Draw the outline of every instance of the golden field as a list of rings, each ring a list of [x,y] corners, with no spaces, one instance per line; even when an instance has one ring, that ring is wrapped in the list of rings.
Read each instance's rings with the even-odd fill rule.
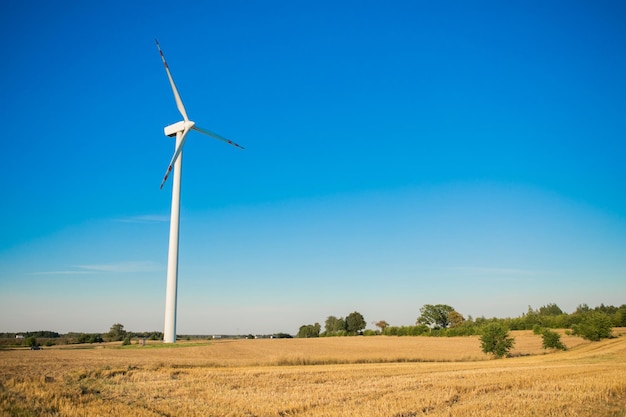
[[[617,338],[594,343],[563,334],[562,340],[570,349],[565,352],[545,352],[541,347],[541,338],[528,331],[511,333],[517,340],[511,358],[494,360],[482,353],[478,337],[439,338],[423,337],[357,337],[300,339],[220,340],[202,343],[180,343],[173,347],[158,344],[126,347],[109,344],[93,348],[59,347],[36,351],[21,349],[0,351],[0,412],[2,416],[249,416],[387,416],[391,417],[432,416],[626,416],[626,329],[616,329]]]

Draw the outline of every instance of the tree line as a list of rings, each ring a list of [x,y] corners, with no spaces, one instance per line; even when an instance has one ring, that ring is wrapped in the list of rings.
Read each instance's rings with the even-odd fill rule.
[[[33,331],[14,333],[0,333],[0,338],[5,340],[5,344],[19,340],[21,345],[29,347],[48,346],[72,344],[99,343],[117,341],[121,341],[125,344],[130,344],[131,339],[163,340],[163,333],[155,331],[151,332],[130,332],[125,330],[123,325],[119,323],[115,323],[107,333],[93,333],[71,332],[65,334],[61,334],[51,331]]]
[[[323,333],[319,323],[301,326],[297,337],[321,337],[328,336],[373,335],[378,334],[398,336],[417,336],[421,335],[440,336],[462,336],[479,334],[482,327],[493,322],[501,323],[510,330],[534,330],[538,328],[559,329],[570,329],[573,334],[584,335],[589,335],[591,339],[605,337],[602,333],[595,336],[590,334],[589,327],[626,327],[626,303],[618,307],[601,305],[592,309],[586,304],[581,304],[571,314],[565,313],[556,303],[550,303],[537,309],[529,306],[527,312],[518,317],[512,318],[492,318],[464,316],[453,307],[445,304],[426,304],[422,307],[414,325],[392,326],[383,319],[373,323],[379,330],[364,330],[366,326],[365,320],[361,314],[355,311],[344,318],[332,316],[327,316]]]
[[[324,332],[321,333],[321,327],[319,323],[316,323],[312,325],[302,325],[299,329],[297,337],[302,338],[307,338],[325,336],[348,336],[361,334],[366,325],[365,319],[361,313],[355,311],[344,317],[328,316],[325,322],[325,327]]]
[[[373,323],[379,330],[365,330],[366,322],[361,313],[355,311],[344,317],[327,316],[323,333],[319,323],[301,326],[297,335],[302,338],[361,335],[416,336],[442,336],[446,337],[479,335],[486,350],[499,356],[506,354],[515,341],[507,335],[509,330],[532,330],[543,338],[544,348],[564,349],[559,334],[549,329],[566,329],[569,333],[594,341],[611,337],[613,327],[626,327],[626,303],[618,307],[601,305],[592,309],[586,304],[579,305],[573,313],[567,314],[554,302],[536,309],[529,306],[527,312],[516,318],[490,318],[480,317],[475,319],[470,316],[465,317],[451,306],[444,304],[426,304],[422,307],[414,325],[400,326],[392,326],[383,319]]]
[[[499,358],[508,355],[515,342],[514,338],[510,336],[509,330],[530,330],[542,337],[544,349],[567,349],[560,339],[560,335],[550,329],[569,329],[565,332],[593,341],[612,337],[612,327],[626,327],[626,303],[618,307],[601,305],[592,309],[586,304],[580,304],[572,314],[566,314],[557,304],[551,303],[534,310],[530,305],[527,312],[519,317],[502,319],[481,317],[474,320],[470,315],[466,318],[451,306],[444,304],[425,304],[420,310],[420,315],[413,326],[391,326],[384,319],[374,323],[379,330],[365,330],[366,324],[363,316],[356,311],[344,317],[327,316],[323,333],[319,323],[301,326],[298,333],[299,338],[363,335],[416,336],[462,336],[479,335],[482,351]]]
[[[591,340],[598,340],[611,337],[613,327],[626,327],[626,303],[618,307],[602,304],[594,308],[582,303],[570,314],[566,313],[554,302],[535,309],[529,306],[527,312],[516,318],[480,318],[465,317],[451,306],[444,304],[426,304],[422,307],[414,325],[393,326],[383,319],[373,323],[378,330],[366,330],[366,320],[357,310],[343,317],[328,316],[324,324],[324,330],[319,323],[301,325],[296,336],[302,338],[364,335],[415,336],[441,336],[445,337],[479,335],[483,337],[488,328],[511,330],[532,330],[544,338],[544,345],[555,348],[562,346],[556,334],[549,329],[565,329],[572,334]],[[3,344],[14,344],[19,335],[22,345],[29,346],[81,343],[98,343],[108,341],[120,341],[129,345],[131,339],[163,340],[163,332],[127,332],[122,324],[116,322],[107,333],[69,333],[65,335],[49,331],[40,331],[16,333],[0,333]],[[284,332],[281,337],[290,336]]]

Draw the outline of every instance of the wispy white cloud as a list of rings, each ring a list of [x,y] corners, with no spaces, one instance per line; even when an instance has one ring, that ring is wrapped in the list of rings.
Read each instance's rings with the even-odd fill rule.
[[[76,265],[75,267],[79,268],[85,271],[94,272],[104,272],[125,273],[148,272],[154,272],[162,270],[162,266],[156,262],[146,261],[139,261],[135,262],[127,262],[103,264]]]
[[[161,223],[169,221],[169,217],[165,215],[158,215],[149,214],[145,215],[140,215],[117,219],[116,221],[126,223]]]
[[[94,271],[78,270],[58,270],[54,271],[44,271],[32,272],[28,274],[30,275],[75,275],[92,274],[96,272]]]
[[[128,262],[101,264],[72,265],[72,269],[34,272],[29,275],[78,275],[104,273],[104,272],[113,273],[131,273],[154,272],[158,272],[163,270],[163,266],[158,263],[150,261],[132,261]]]

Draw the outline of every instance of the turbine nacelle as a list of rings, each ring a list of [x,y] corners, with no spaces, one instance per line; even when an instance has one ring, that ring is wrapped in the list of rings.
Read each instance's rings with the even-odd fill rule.
[[[193,121],[180,121],[165,127],[164,130],[165,135],[169,137],[175,137],[178,132],[182,132],[187,131],[193,128],[195,124]]]

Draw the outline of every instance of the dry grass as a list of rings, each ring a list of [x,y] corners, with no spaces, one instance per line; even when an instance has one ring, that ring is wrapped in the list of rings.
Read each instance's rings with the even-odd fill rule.
[[[626,337],[592,343],[564,335],[562,339],[570,351],[546,354],[541,348],[541,338],[529,332],[512,332],[517,341],[513,359],[490,360],[481,352],[478,338],[376,337],[217,341],[198,346],[167,348],[154,346],[125,348],[63,349],[0,351],[0,415],[5,416],[251,416],[377,416],[402,417],[427,415],[432,416],[626,416]]]

